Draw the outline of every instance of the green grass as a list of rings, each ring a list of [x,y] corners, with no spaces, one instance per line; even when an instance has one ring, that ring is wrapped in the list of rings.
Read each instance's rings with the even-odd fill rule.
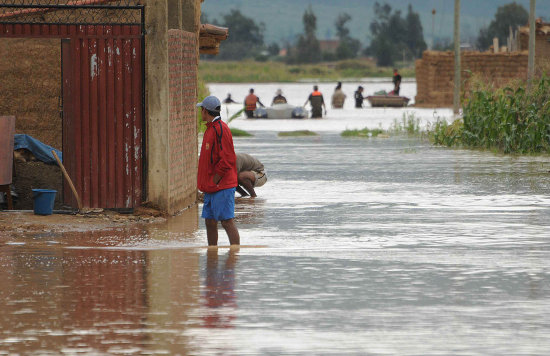
[[[341,133],[342,138],[343,137],[376,137],[381,134],[385,134],[385,131],[381,129],[373,129],[371,130],[366,127],[363,129],[346,130]]]
[[[278,135],[280,137],[290,137],[309,136],[317,136],[318,134],[314,132],[307,130],[298,130],[296,131],[291,131],[279,132]]]
[[[236,128],[232,128],[230,129],[233,137],[247,137],[254,136],[248,132],[247,131]]]
[[[201,60],[199,64],[199,72],[202,79],[206,82],[217,82],[238,83],[249,82],[253,83],[268,82],[292,82],[309,79],[329,81],[338,81],[344,79],[354,79],[368,77],[389,77],[393,75],[391,67],[377,67],[373,61],[366,59],[355,59],[344,61],[297,65],[288,65],[282,62],[269,61],[265,62],[258,62],[250,60],[238,62],[234,61],[215,61]],[[400,69],[400,74],[404,77],[415,77],[415,67],[409,67]]]

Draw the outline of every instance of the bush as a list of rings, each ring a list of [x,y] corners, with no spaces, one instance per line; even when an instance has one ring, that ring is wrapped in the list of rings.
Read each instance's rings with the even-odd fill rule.
[[[463,145],[469,147],[488,149],[494,149],[506,153],[531,153],[550,152],[550,79],[544,75],[541,79],[533,81],[531,90],[527,90],[524,83],[520,83],[496,90],[478,80],[474,82],[472,92],[464,107],[463,119],[455,121],[450,126],[445,122],[437,122],[430,136],[435,143],[450,146]]]
[[[532,90],[526,90],[524,86],[508,87],[494,91],[479,84],[464,108],[464,127],[462,135],[463,143],[468,146],[484,148],[495,148],[506,153],[525,153],[550,152],[550,79],[543,76],[540,80],[532,82]]]

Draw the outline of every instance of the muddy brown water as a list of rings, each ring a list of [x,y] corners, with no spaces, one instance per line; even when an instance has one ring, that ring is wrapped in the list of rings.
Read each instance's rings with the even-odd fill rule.
[[[227,249],[227,236],[220,232],[220,249],[208,249],[199,205],[163,224],[113,228],[105,231],[0,235],[0,354],[155,354],[216,355],[547,355],[550,348],[550,233],[549,163],[546,157],[506,157],[483,152],[439,148],[415,138],[393,137],[386,139],[343,139],[336,133],[323,133],[317,137],[278,138],[275,132],[254,132],[255,137],[235,139],[236,150],[256,155],[268,169],[268,183],[257,190],[258,199],[237,199],[237,222],[244,247]]]

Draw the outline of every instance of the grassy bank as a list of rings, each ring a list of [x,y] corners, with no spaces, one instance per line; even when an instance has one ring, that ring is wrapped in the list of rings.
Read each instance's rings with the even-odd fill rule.
[[[450,124],[438,121],[430,135],[435,144],[450,146],[459,146],[494,150],[506,153],[517,153],[524,154],[545,152],[550,154],[550,78],[544,77],[533,82],[532,90],[528,91],[523,83],[497,90],[480,82],[476,83],[470,97],[464,107],[463,119]]]
[[[393,73],[391,67],[377,67],[374,62],[366,59],[356,59],[343,61],[314,64],[290,65],[280,62],[267,62],[245,61],[240,62],[230,61],[209,61],[201,60],[199,66],[199,72],[205,82],[225,82],[234,83],[249,82],[253,83],[266,82],[292,82],[311,79],[317,80],[336,81],[340,80],[370,77],[391,77]],[[400,74],[404,77],[415,77],[414,66],[400,69]]]

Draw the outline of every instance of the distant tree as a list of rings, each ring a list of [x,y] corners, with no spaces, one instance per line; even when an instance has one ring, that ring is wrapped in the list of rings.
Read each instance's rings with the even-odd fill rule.
[[[446,37],[442,38],[436,37],[434,41],[433,50],[440,51],[445,51],[454,50],[454,46],[453,41],[448,37]]]
[[[316,24],[317,19],[310,4],[304,13],[303,17],[304,33],[300,35],[296,44],[289,58],[289,62],[300,63],[312,63],[319,62],[322,58],[319,43],[315,34],[317,25]]]
[[[414,12],[410,3],[408,7],[408,12],[405,21],[406,28],[405,37],[405,41],[409,49],[414,57],[417,58],[421,57],[422,52],[426,50],[427,46],[424,40],[423,30],[420,19],[419,14]]]
[[[490,23],[488,27],[481,28],[476,43],[477,47],[482,50],[487,50],[493,43],[493,38],[497,37],[500,44],[506,44],[506,40],[509,34],[509,28],[515,29],[519,26],[527,25],[528,20],[528,11],[521,5],[515,2],[498,7],[494,20]]]
[[[367,54],[373,55],[376,59],[379,66],[391,66],[399,55],[400,43],[404,41],[404,38],[399,39],[399,37],[404,37],[405,26],[402,19],[399,10],[392,14],[392,8],[389,4],[380,5],[377,1],[374,5],[374,18],[369,27],[371,31],[372,39],[370,45],[366,50]]]
[[[335,22],[335,24],[337,35],[340,41],[339,47],[337,48],[336,55],[337,59],[342,59],[355,58],[361,44],[359,40],[355,39],[350,36],[350,32],[346,25],[347,22],[351,20],[351,16],[347,13],[343,13],[338,16]]]
[[[391,66],[398,58],[402,58],[404,54],[416,58],[420,57],[426,46],[423,36],[423,30],[420,22],[418,13],[414,12],[410,4],[406,18],[402,18],[401,12],[397,10],[392,12],[391,6],[387,4],[382,5],[377,2],[374,5],[374,10],[375,18],[369,27],[371,31],[372,39],[370,45],[366,50],[366,54],[373,55],[377,60],[377,64],[381,66]]]
[[[271,56],[275,56],[279,54],[280,50],[280,46],[277,43],[273,42],[272,44],[267,47],[267,50]]]
[[[264,26],[261,22],[260,26],[251,18],[244,16],[239,10],[233,9],[230,13],[223,16],[222,26],[229,28],[229,35],[227,39],[222,42],[217,59],[224,60],[239,60],[248,57],[254,57],[260,52],[264,44],[263,36]]]

